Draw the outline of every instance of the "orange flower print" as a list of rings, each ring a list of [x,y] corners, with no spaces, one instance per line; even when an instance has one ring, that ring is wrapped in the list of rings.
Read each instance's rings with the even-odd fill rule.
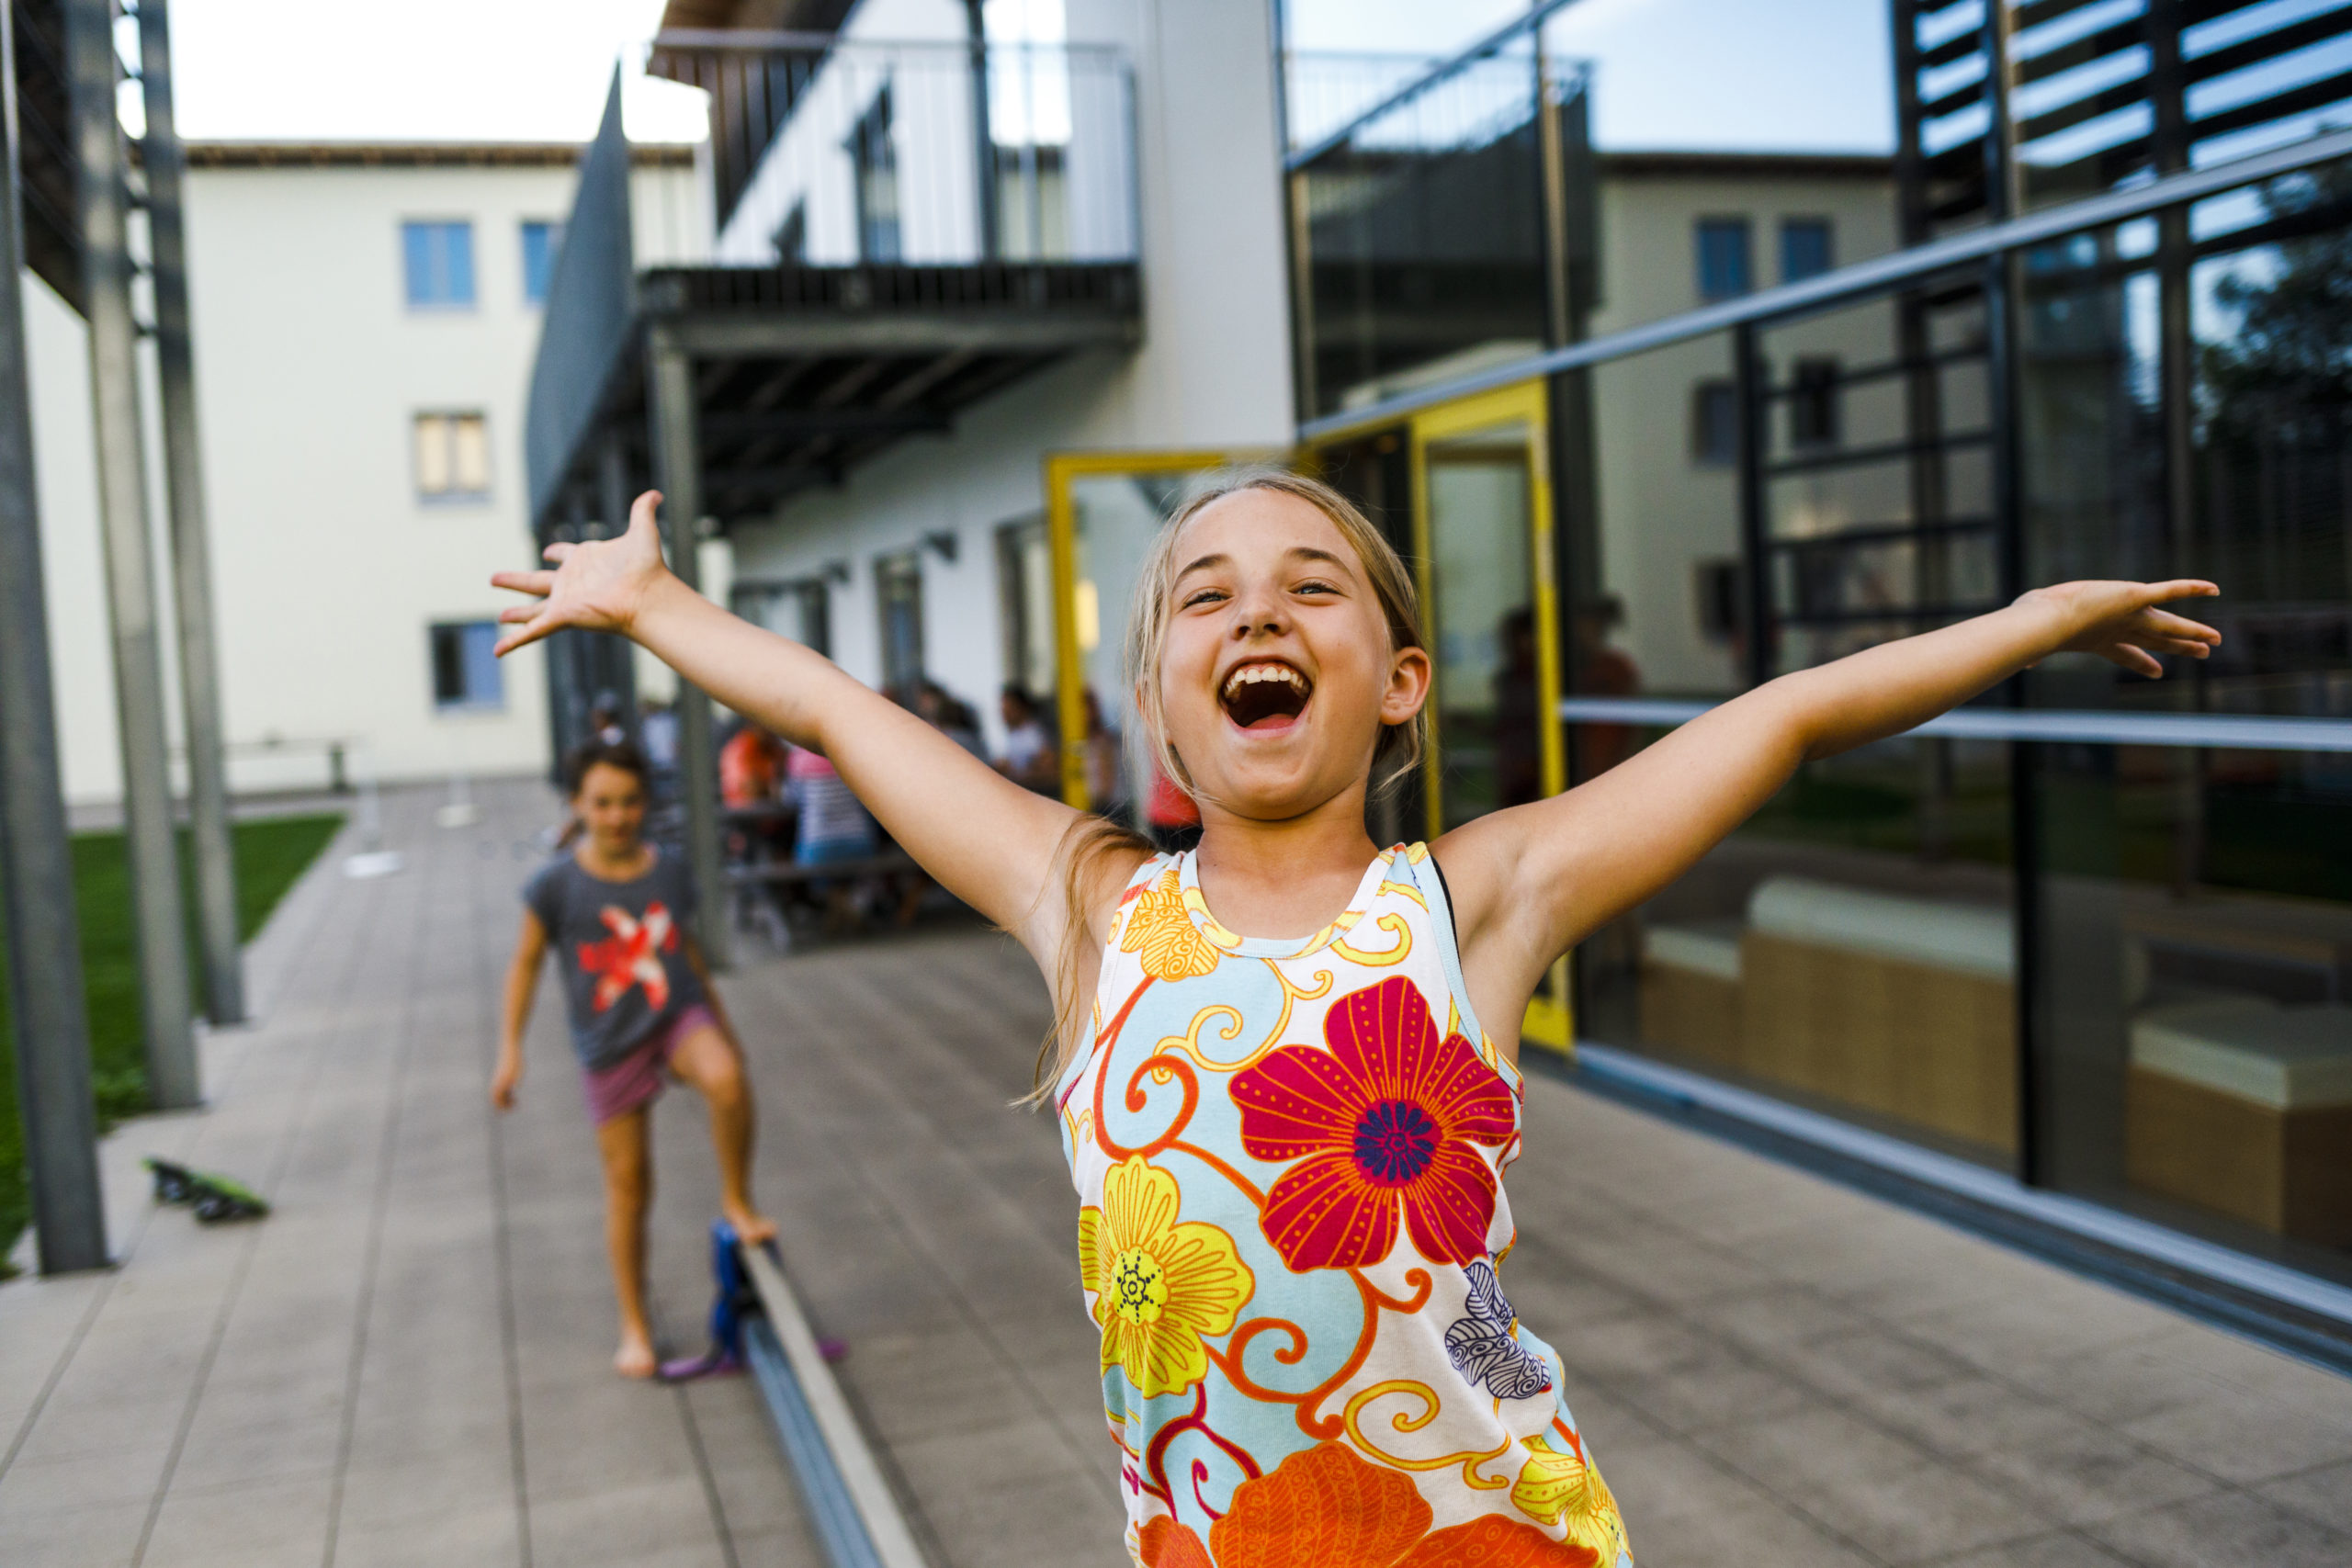
[[[1255,1278],[1227,1233],[1211,1224],[1177,1221],[1182,1195],[1177,1179],[1136,1155],[1108,1173],[1102,1208],[1083,1207],[1080,1219],[1080,1250],[1083,1286],[1094,1295],[1093,1314],[1102,1331],[1102,1371],[1120,1367],[1146,1399],[1185,1390],[1205,1376],[1208,1363],[1203,1339],[1227,1333],[1255,1289]]]
[[[1152,1519],[1141,1532],[1138,1556],[1145,1568],[1209,1568],[1212,1551],[1216,1568],[1615,1568],[1588,1545],[1557,1542],[1521,1521],[1491,1517],[1431,1531],[1431,1509],[1407,1476],[1371,1465],[1345,1446],[1328,1442],[1287,1457],[1272,1473],[1241,1483],[1234,1493],[1230,1510],[1211,1528],[1208,1551],[1193,1530],[1164,1517]]]
[[[1205,976],[1215,969],[1222,954],[1200,931],[1185,908],[1178,869],[1172,863],[1155,886],[1136,896],[1118,941],[1121,953],[1139,953],[1145,973],[1166,983]]]
[[[1216,1568],[1196,1533],[1163,1515],[1151,1518],[1140,1531],[1137,1559],[1142,1568]]]
[[[1325,1050],[1286,1044],[1232,1077],[1229,1096],[1239,1109],[1241,1145],[1254,1159],[1293,1162],[1270,1190],[1260,1222],[1265,1236],[1293,1270],[1368,1266],[1390,1255],[1401,1218],[1420,1255],[1433,1262],[1463,1264],[1484,1258],[1496,1204],[1497,1177],[1470,1144],[1502,1145],[1514,1134],[1514,1105],[1510,1089],[1462,1034],[1439,1038],[1426,998],[1411,979],[1399,976],[1342,997],[1324,1016]]]
[[[1219,1568],[1388,1568],[1425,1536],[1432,1518],[1430,1507],[1406,1474],[1375,1468],[1341,1445],[1327,1442],[1286,1457],[1273,1472],[1242,1483],[1235,1491],[1230,1510],[1211,1528],[1210,1546]]]

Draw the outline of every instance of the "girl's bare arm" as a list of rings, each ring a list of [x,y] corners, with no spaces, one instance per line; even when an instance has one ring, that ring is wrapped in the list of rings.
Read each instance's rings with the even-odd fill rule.
[[[646,647],[717,701],[826,756],[897,841],[947,889],[1020,938],[1032,953],[1049,963],[1064,921],[1057,879],[1050,874],[1056,850],[1079,816],[1071,807],[1013,784],[912,714],[856,681],[815,651],[734,617],[688,589],[662,565],[655,517],[658,492],[639,497],[626,535],[613,540],[548,547],[556,570],[496,574],[493,584],[535,596],[537,603],[511,607],[501,617],[515,626],[497,647],[502,654],[568,626],[619,633]]]
[[[492,1089],[492,1103],[500,1110],[511,1109],[523,1071],[522,1041],[533,1006],[539,972],[548,946],[548,933],[536,913],[526,908],[505,980],[500,1046]]]
[[[2057,651],[2090,651],[2150,679],[2162,676],[2159,653],[2205,658],[2221,638],[2211,627],[2158,607],[2170,601],[2218,593],[2210,581],[2082,581],[2030,592],[2005,609],[1776,679],[1694,719],[1597,778],[1559,796],[1492,814],[1450,833],[1439,847],[1462,900],[1457,911],[1466,945],[1498,992],[1521,982],[1530,990],[1557,954],[1669,885],[1782,787],[1803,761],[1837,754],[1910,729]]]

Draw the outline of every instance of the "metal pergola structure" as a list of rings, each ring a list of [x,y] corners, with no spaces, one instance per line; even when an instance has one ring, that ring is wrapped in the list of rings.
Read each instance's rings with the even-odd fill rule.
[[[102,527],[149,1094],[159,1109],[192,1108],[201,1101],[165,728],[160,615],[148,516],[137,353],[141,333],[155,337],[165,454],[172,583],[188,770],[201,970],[211,1021],[232,1023],[244,1015],[225,785],[186,275],[184,163],[173,123],[167,0],[146,0],[137,7],[141,65],[128,72],[117,51],[113,0],[9,0],[0,13],[0,77],[8,99],[0,120],[0,199],[12,220],[0,226],[0,899],[5,897],[19,1092],[43,1272],[101,1267],[108,1258],[96,1163],[87,1024],[55,730],[19,270],[28,267],[82,315],[88,328]],[[154,321],[139,322],[132,307],[131,213],[145,212]],[[147,123],[135,192],[130,147],[118,118],[118,86],[127,75],[141,81]]]
[[[695,544],[703,528],[770,518],[795,494],[840,485],[850,471],[911,436],[947,432],[958,412],[1075,352],[1133,347],[1141,338],[1140,271],[1135,263],[976,260],[960,265],[863,261],[851,265],[637,266],[628,182],[631,150],[623,128],[616,73],[599,134],[587,151],[548,299],[531,387],[526,442],[532,525],[537,541],[601,536],[622,526],[630,497],[649,483],[664,492],[665,542],[673,570],[698,588]],[[689,857],[699,886],[721,886],[714,720],[708,698],[689,685],[681,690],[678,743]],[[549,640],[550,714],[559,756],[579,739],[592,694],[605,687],[628,702],[628,661],[610,640],[568,631]],[[700,939],[717,962],[728,953],[725,900],[705,896]],[[707,39],[656,39],[656,56],[673,73]],[[805,47],[803,35],[749,35],[724,53]]]

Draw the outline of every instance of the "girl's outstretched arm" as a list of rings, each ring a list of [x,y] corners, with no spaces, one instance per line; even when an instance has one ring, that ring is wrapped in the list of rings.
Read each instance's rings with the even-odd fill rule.
[[[618,633],[644,646],[715,699],[794,741],[823,752],[885,828],[941,885],[1016,936],[1050,968],[1065,919],[1058,879],[1052,873],[1056,852],[1079,815],[1073,808],[1011,783],[919,717],[851,677],[816,651],[741,620],[685,587],[662,563],[655,517],[657,491],[638,498],[627,534],[612,540],[548,547],[555,570],[496,574],[492,584],[533,595],[537,602],[508,608],[501,619],[514,626],[497,646],[501,655],[567,626]]]
[[[1487,815],[1449,834],[1438,846],[1453,887],[1472,990],[1523,998],[1559,953],[1669,885],[1776,793],[1804,761],[1829,756],[1910,729],[2057,651],[2088,651],[2151,679],[2162,676],[2159,653],[2205,658],[2221,638],[2211,627],[2158,607],[2170,601],[2217,594],[2217,587],[2202,580],[2159,582],[2078,581],[2027,592],[2007,608],[1778,678],[1694,719],[1601,775],[1559,796]]]

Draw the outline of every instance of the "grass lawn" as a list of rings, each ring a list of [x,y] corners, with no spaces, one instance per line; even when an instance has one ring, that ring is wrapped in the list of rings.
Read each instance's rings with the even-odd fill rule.
[[[95,1098],[102,1127],[146,1108],[148,1103],[124,838],[119,832],[75,835],[72,850],[92,1047]],[[322,850],[343,820],[339,815],[314,815],[236,823],[233,827],[241,938],[250,940],[290,886]],[[0,963],[0,1258],[4,1258],[29,1216],[6,967]],[[184,831],[180,839],[184,885],[193,883],[189,840]],[[189,938],[191,968],[198,964],[192,920]]]

